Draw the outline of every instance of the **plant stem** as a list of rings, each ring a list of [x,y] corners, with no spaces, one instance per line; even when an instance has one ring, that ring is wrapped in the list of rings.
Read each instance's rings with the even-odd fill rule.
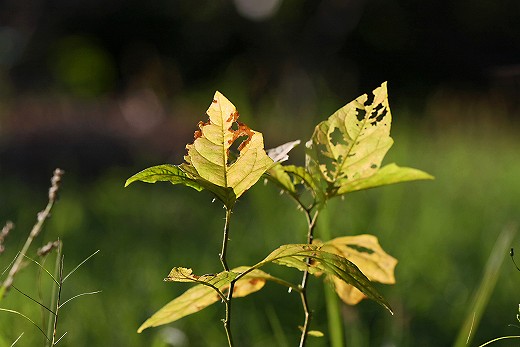
[[[231,305],[235,281],[231,281],[230,285],[226,300],[224,300],[225,305],[226,309],[225,318],[223,321],[224,327],[228,341],[229,347],[233,347],[233,340],[231,330]],[[226,213],[222,245],[222,249],[220,255],[220,260],[225,271],[229,271],[229,267],[227,263],[226,257],[227,251],[227,247],[229,239],[229,226],[231,215],[232,210],[226,207]]]
[[[47,326],[47,335],[49,339],[46,346],[52,347],[55,342],[56,328],[59,308],[60,306],[60,301],[62,282],[63,256],[62,258],[62,244],[60,240],[57,250],[56,255],[55,273],[54,278],[58,279],[53,284],[50,308],[51,307],[56,307],[54,314],[49,314],[49,318]]]
[[[303,275],[302,281],[300,286],[301,288],[300,295],[305,316],[304,324],[302,329],[302,333],[299,346],[301,347],[305,346],[306,341],[310,325],[311,313],[308,306],[308,302],[306,292],[307,283],[309,275],[309,272],[306,270]],[[312,244],[314,236],[314,229],[316,225],[317,218],[319,214],[319,209],[315,211],[313,216],[311,210],[306,209],[305,212],[308,224],[307,243]],[[306,259],[307,266],[310,266],[310,258]]]
[[[226,208],[226,215],[225,219],[224,232],[222,244],[222,249],[220,255],[220,260],[222,264],[225,271],[229,271],[229,267],[227,263],[226,256],[227,250],[227,246],[229,239],[229,226],[231,214],[231,209]]]

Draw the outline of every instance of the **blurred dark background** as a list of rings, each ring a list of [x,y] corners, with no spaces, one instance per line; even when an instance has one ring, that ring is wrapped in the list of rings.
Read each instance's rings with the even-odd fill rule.
[[[331,218],[340,230],[332,234],[373,233],[381,237],[384,248],[401,260],[397,287],[386,291],[402,312],[393,322],[373,305],[362,304],[359,312],[343,307],[349,325],[357,327],[357,346],[441,346],[453,342],[496,236],[506,223],[518,221],[520,162],[517,131],[520,108],[520,2],[480,0],[424,1],[391,0],[301,1],[291,0],[165,1],[2,0],[0,6],[0,223],[12,218],[19,231],[9,249],[15,252],[38,209],[43,208],[49,179],[55,166],[66,170],[64,193],[45,236],[64,238],[67,258],[78,262],[97,248],[103,254],[79,272],[78,287],[87,283],[105,291],[69,319],[85,317],[81,328],[72,326],[68,345],[161,346],[167,341],[154,331],[134,334],[138,324],[182,289],[160,282],[172,266],[193,264],[194,254],[208,253],[199,260],[209,267],[217,264],[219,233],[207,238],[208,229],[220,230],[221,212],[206,195],[162,185],[121,188],[126,178],[145,167],[166,162],[181,163],[185,144],[191,142],[197,122],[202,119],[215,90],[219,90],[237,106],[243,121],[264,134],[267,148],[295,139],[309,139],[314,125],[354,98],[388,81],[396,144],[388,159],[425,170],[437,177],[437,181],[385,188],[379,192],[364,192],[346,203],[351,212],[346,219],[341,208],[332,206]],[[237,224],[247,229],[270,227],[298,229],[305,228],[289,200],[283,207],[296,217],[264,207],[278,193],[272,188],[253,188],[237,209]],[[498,292],[479,331],[480,340],[509,333],[506,325],[514,321],[520,275],[509,271]],[[217,308],[174,325],[192,345],[211,346],[224,341],[219,321],[220,312]],[[257,328],[245,327],[261,343],[269,343],[276,304],[251,308]],[[252,263],[282,242],[296,242],[292,233],[271,235],[243,262]],[[278,313],[291,345],[300,311],[296,301],[292,313]],[[0,330],[9,346],[25,322],[10,323],[13,331]],[[294,153],[294,162],[303,163],[303,149]],[[198,319],[215,329],[197,330]],[[214,215],[202,229],[195,221]],[[259,241],[241,235],[236,244]],[[197,342],[199,333],[217,337]],[[408,237],[409,244],[393,242]],[[315,345],[327,345],[326,337],[320,341]],[[208,238],[202,247],[197,240]]]

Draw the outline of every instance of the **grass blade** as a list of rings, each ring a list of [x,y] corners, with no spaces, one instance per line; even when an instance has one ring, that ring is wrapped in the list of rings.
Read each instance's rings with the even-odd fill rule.
[[[504,228],[498,237],[488,259],[480,285],[475,293],[469,310],[463,325],[460,330],[453,347],[463,347],[470,344],[473,337],[472,332],[476,330],[479,324],[480,320],[494,288],[499,275],[499,271],[511,242],[517,231],[517,227],[510,225]]]

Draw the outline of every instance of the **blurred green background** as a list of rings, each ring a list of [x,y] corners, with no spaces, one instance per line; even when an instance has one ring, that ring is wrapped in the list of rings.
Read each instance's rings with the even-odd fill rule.
[[[190,286],[162,282],[172,266],[190,266],[198,273],[217,272],[224,212],[208,193],[165,184],[122,186],[127,177],[148,166],[164,163],[181,163],[185,144],[191,142],[196,125],[204,116],[215,90],[219,90],[237,106],[242,120],[263,134],[268,148],[296,139],[308,140],[314,125],[351,100],[388,80],[395,143],[384,161],[425,170],[436,177],[436,181],[407,183],[353,194],[330,204],[316,234],[327,227],[333,236],[369,233],[377,235],[384,249],[399,260],[396,286],[378,286],[394,308],[394,317],[372,302],[365,301],[355,307],[341,306],[348,346],[447,346],[453,343],[466,316],[494,243],[504,226],[520,222],[520,143],[518,118],[520,107],[520,3],[516,1],[406,1],[402,0],[300,1],[293,0],[177,1],[80,1],[7,0],[0,3],[0,224],[11,219],[17,226],[5,243],[6,250],[0,257],[2,272],[17,253],[46,201],[49,181],[55,166],[66,170],[60,198],[34,248],[58,237],[64,241],[65,270],[69,270],[99,248],[101,252],[80,268],[65,284],[63,297],[101,289],[101,294],[79,298],[63,307],[59,329],[68,333],[59,344],[69,346],[224,346],[223,305],[216,305],[170,325],[136,334],[137,327],[151,314]],[[306,221],[293,203],[273,186],[258,184],[240,199],[233,216],[229,254],[230,266],[254,264],[280,244],[305,241]],[[295,346],[303,316],[298,296],[269,283],[259,294],[234,301],[234,330],[239,346]],[[520,333],[514,325],[519,303],[520,274],[506,258],[494,291],[475,333],[474,345],[498,336]],[[42,334],[22,318],[0,312],[0,346],[9,346],[24,331],[18,346],[41,346]],[[325,338],[310,338],[308,346],[329,346],[322,280],[311,281],[310,301],[315,313],[313,328],[326,332]],[[18,276],[14,285],[35,297],[48,280],[39,280],[37,268],[33,263]],[[1,306],[18,310],[40,322],[40,308],[16,291],[11,291]],[[271,268],[265,270],[296,281],[302,276],[296,270]],[[304,157],[303,146],[295,149],[290,161],[303,166]],[[519,248],[518,235],[510,246]],[[516,341],[502,346],[518,346]]]

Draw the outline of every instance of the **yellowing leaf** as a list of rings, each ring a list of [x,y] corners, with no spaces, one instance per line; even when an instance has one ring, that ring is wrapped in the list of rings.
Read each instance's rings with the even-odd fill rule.
[[[307,270],[310,274],[317,275],[324,273],[339,280],[355,286],[367,296],[380,304],[391,312],[393,312],[386,301],[376,289],[370,281],[360,270],[355,264],[343,256],[338,254],[331,253],[322,249],[322,246],[313,244],[291,244],[281,246],[272,252],[262,261],[253,267],[257,268],[270,262],[290,267],[296,268],[301,271]],[[310,265],[306,264],[309,257]],[[328,250],[334,250],[331,246]]]
[[[179,167],[188,173],[198,182],[206,188],[214,192],[224,203],[227,207],[231,207],[235,201],[239,197],[256,182],[269,167],[273,164],[273,160],[269,158],[264,149],[263,137],[261,133],[251,130],[248,126],[238,121],[239,115],[234,105],[220,93],[216,92],[212,103],[207,112],[210,119],[206,122],[199,122],[199,130],[195,132],[194,142],[186,146],[188,153],[184,158],[186,162]]]
[[[311,141],[308,145],[308,151],[311,161],[311,169],[320,173],[324,180],[333,183],[340,179],[357,179],[370,176],[375,173],[380,166],[382,160],[388,150],[394,142],[390,137],[391,115],[388,102],[386,82],[373,91],[373,101],[367,103],[369,97],[364,94],[337,111],[326,121],[319,123],[315,130]]]
[[[185,268],[174,268],[164,281],[187,282],[199,283],[168,303],[144,322],[138,329],[138,334],[148,327],[154,327],[170,323],[186,316],[197,312],[223,299],[220,294],[224,294],[229,289],[230,283],[241,273],[251,268],[245,266],[236,268],[230,271],[226,271],[216,274],[194,275],[191,269]],[[250,272],[236,281],[234,286],[233,297],[243,297],[262,289],[268,279],[279,283],[284,282],[258,269],[255,269]]]
[[[313,177],[320,178],[326,191],[327,198],[359,190],[406,181],[426,179],[432,179],[433,177],[421,171],[409,168],[401,168],[393,164],[381,168],[382,160],[393,143],[390,133],[391,122],[392,118],[388,102],[386,82],[373,91],[373,96],[370,101],[366,93],[337,111],[326,120],[317,125],[310,141],[306,144],[307,163],[306,167]]]
[[[397,260],[385,252],[380,246],[377,238],[372,235],[365,234],[363,235],[339,237],[322,244],[322,249],[335,254],[341,255],[357,265],[360,270],[372,281],[388,284],[395,284],[395,279],[394,272]],[[355,304],[365,297],[365,295],[349,284],[333,279],[336,291],[342,300],[349,304]]]

